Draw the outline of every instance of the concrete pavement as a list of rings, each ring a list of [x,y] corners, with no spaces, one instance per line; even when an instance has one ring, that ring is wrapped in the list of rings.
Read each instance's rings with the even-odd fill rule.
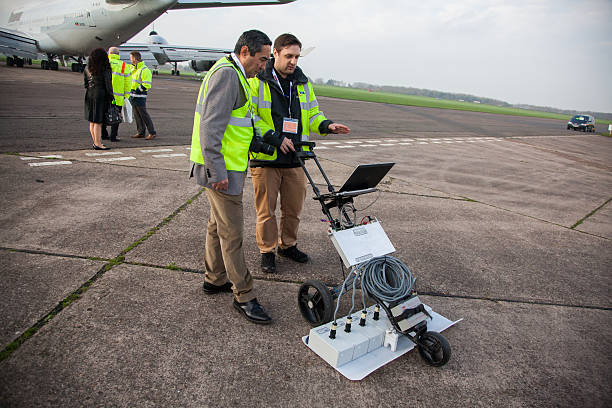
[[[2,357],[0,364],[0,406],[324,406],[343,404],[354,406],[609,406],[611,402],[609,372],[612,337],[611,320],[612,220],[610,216],[612,138],[568,133],[556,121],[528,119],[530,126],[508,126],[508,118],[324,99],[320,102],[327,115],[354,128],[350,137],[332,137],[318,142],[322,164],[333,183],[340,186],[357,163],[394,160],[397,164],[381,184],[382,193],[358,197],[356,208],[370,207],[358,215],[377,215],[397,250],[395,254],[412,269],[425,302],[446,317],[465,320],[445,332],[454,352],[449,364],[439,369],[426,366],[416,352],[410,352],[356,383],[345,379],[301,343],[309,328],[297,309],[297,289],[305,279],[318,279],[333,285],[341,280],[340,261],[326,234],[321,212],[309,189],[298,243],[313,259],[304,266],[279,258],[277,275],[265,276],[258,269],[259,257],[254,238],[255,221],[250,180],[245,185],[245,251],[261,302],[275,319],[273,325],[262,327],[248,323],[231,306],[231,295],[206,296],[201,292],[205,224],[208,217],[207,199],[187,176],[188,142],[165,144],[131,140],[103,156],[92,156],[61,136],[45,141],[36,120],[20,131],[46,147],[30,142],[19,149],[19,137],[0,126],[0,142],[18,154],[0,154],[0,274],[4,283],[0,289]],[[189,93],[180,91],[187,81],[165,82],[167,93],[177,99],[176,106],[189,106]],[[165,126],[176,129],[175,140],[188,140],[187,127],[169,112]],[[75,135],[87,126],[85,122],[64,122],[65,132]],[[389,134],[387,118],[398,116],[410,115]],[[61,82],[78,82],[77,74],[58,72]],[[416,117],[429,118],[433,124],[425,134]],[[375,108],[378,120],[358,121]],[[15,111],[2,104],[0,116],[7,118]],[[30,165],[36,163],[64,161],[71,164]],[[127,160],[102,161],[98,160],[133,156]]]

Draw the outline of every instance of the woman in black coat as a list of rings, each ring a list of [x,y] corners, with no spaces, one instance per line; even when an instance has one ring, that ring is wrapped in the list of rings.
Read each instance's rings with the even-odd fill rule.
[[[90,122],[90,131],[93,141],[93,150],[108,150],[111,149],[102,145],[101,140],[102,125],[104,122],[104,116],[111,102],[114,98],[112,84],[112,72],[107,54],[105,50],[101,48],[97,48],[92,51],[89,57],[87,66],[84,71],[84,85],[86,92],[84,105],[85,119]]]

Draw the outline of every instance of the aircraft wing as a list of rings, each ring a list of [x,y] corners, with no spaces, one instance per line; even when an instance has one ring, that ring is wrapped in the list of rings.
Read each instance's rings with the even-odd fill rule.
[[[2,28],[0,28],[0,53],[7,55],[13,55],[25,58],[37,59],[39,52],[37,46],[37,41],[33,38],[26,34],[18,31]]]
[[[222,7],[245,6],[270,5],[277,5],[289,3],[296,0],[251,0],[253,1],[245,0],[225,0],[209,1],[187,0],[180,0],[170,9],[180,9],[203,8]]]
[[[144,62],[149,66],[153,66],[162,65],[166,63],[180,62],[193,60],[216,61],[222,57],[232,52],[232,50],[203,47],[182,46],[178,45],[162,44],[128,43],[119,46],[121,59],[125,60],[129,61],[129,53],[132,51],[137,51],[141,53]],[[128,58],[124,59],[124,55]]]

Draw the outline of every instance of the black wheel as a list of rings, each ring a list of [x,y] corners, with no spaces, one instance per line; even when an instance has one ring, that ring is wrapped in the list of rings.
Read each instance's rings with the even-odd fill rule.
[[[298,303],[299,309],[304,319],[310,323],[313,327],[328,323],[333,318],[333,299],[330,291],[327,286],[321,282],[314,280],[309,280],[302,284],[298,292]]]
[[[439,333],[431,331],[428,331],[419,338],[417,346],[419,353],[426,362],[428,364],[435,367],[439,367],[445,365],[449,360],[451,356],[451,349],[450,345],[444,336]]]

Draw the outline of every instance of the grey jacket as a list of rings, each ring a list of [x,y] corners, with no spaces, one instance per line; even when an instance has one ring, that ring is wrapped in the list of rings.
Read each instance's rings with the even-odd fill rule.
[[[205,187],[212,188],[212,184],[228,178],[228,189],[225,193],[232,195],[238,195],[242,193],[246,172],[226,170],[225,162],[221,150],[223,136],[230,119],[232,110],[242,107],[247,100],[239,80],[237,72],[231,67],[222,67],[212,74],[209,80],[206,97],[199,111],[201,116],[200,127],[200,142],[205,165],[192,162],[190,177],[195,177],[196,182]]]

